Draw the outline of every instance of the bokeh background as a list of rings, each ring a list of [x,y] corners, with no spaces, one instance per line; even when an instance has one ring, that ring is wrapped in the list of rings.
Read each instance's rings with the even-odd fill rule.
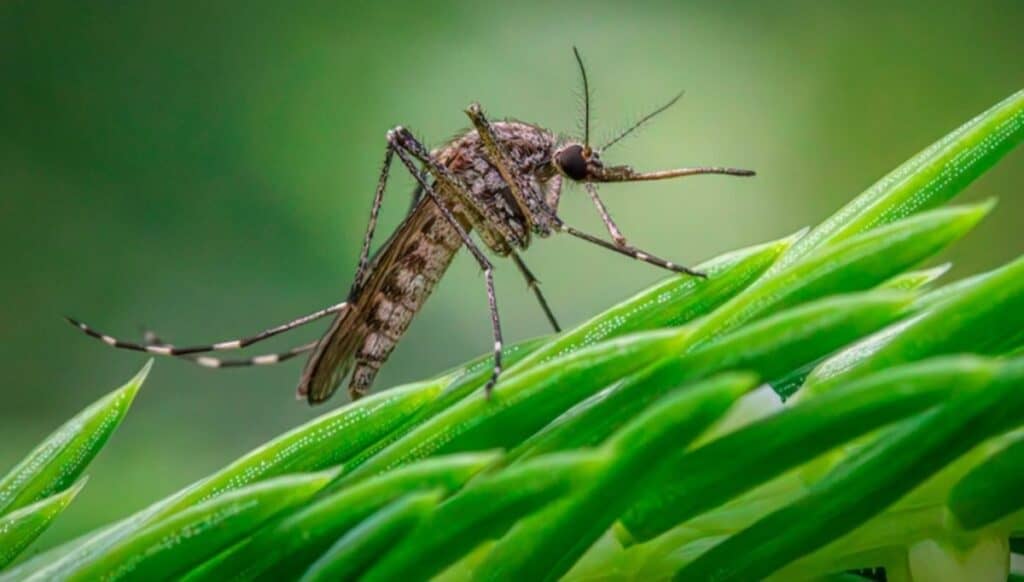
[[[572,135],[579,116],[578,81],[570,46],[578,45],[590,66],[597,136],[608,136],[683,88],[682,103],[605,157],[647,170],[704,163],[756,168],[754,181],[705,176],[682,181],[605,187],[605,200],[632,241],[675,260],[693,264],[727,250],[779,237],[815,222],[935,139],[1024,85],[1024,2],[782,2],[504,2],[148,1],[8,0],[0,4],[0,238],[4,250],[0,309],[0,472],[9,467],[58,424],[132,375],[145,358],[111,350],[71,330],[59,316],[73,314],[109,332],[137,338],[149,326],[174,343],[219,340],[253,332],[337,301],[350,284],[388,129],[401,122],[436,146],[467,124],[462,108],[478,99],[493,118],[513,116]],[[248,370],[211,371],[160,359],[122,427],[92,467],[89,487],[42,541],[49,545],[121,516],[214,470],[272,436],[320,413],[292,398],[300,363]],[[491,341],[481,278],[468,255],[460,256],[378,379],[378,389],[422,378],[486,351]],[[538,242],[526,255],[564,324],[573,324],[665,275],[571,239]],[[977,231],[942,257],[955,263],[953,278],[998,264],[1024,251],[1024,158],[1018,150],[971,188],[965,199],[1000,196],[1000,207]],[[507,338],[520,339],[547,332],[545,321],[511,264],[500,263],[497,278]],[[398,171],[384,208],[382,231],[396,225],[405,209],[412,182]],[[563,198],[563,215],[599,234],[602,229],[584,194],[574,189]],[[319,325],[270,345],[284,348],[317,335]]]

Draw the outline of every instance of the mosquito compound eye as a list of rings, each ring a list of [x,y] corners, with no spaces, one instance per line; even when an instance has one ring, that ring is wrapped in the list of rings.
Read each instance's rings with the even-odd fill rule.
[[[555,161],[562,172],[570,178],[576,181],[583,180],[587,175],[587,162],[583,155],[583,146],[573,144],[564,148],[556,154]]]

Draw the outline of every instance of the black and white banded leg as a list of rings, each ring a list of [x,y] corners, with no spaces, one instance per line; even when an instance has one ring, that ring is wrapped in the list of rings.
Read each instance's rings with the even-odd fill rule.
[[[454,228],[467,248],[483,271],[494,339],[494,364],[491,377],[484,388],[487,395],[489,397],[502,372],[502,357],[503,341],[493,276],[493,265],[483,252],[456,218],[444,200],[424,178],[414,162],[414,156],[404,145],[404,139],[400,141],[393,132],[389,132],[389,146],[394,148],[399,158],[423,189],[424,192],[439,209],[444,217]],[[411,139],[411,135],[407,134],[405,140]],[[417,143],[421,149],[422,145]]]
[[[556,227],[561,231],[591,243],[631,258],[638,260],[678,273],[704,278],[706,274],[658,257],[647,252],[628,245],[620,246],[581,231],[566,224],[559,219]]]
[[[596,185],[590,182],[584,182],[584,187],[597,210],[603,222],[616,245],[625,248],[629,246],[626,239],[610,215],[598,193]]]
[[[284,351],[275,353],[264,354],[243,358],[223,358],[200,355],[182,355],[177,357],[182,360],[189,361],[203,367],[215,369],[241,367],[264,366],[277,364],[291,359],[299,355],[307,353],[313,350],[317,344],[316,340]],[[144,338],[146,345],[168,345],[151,331],[146,331]]]
[[[270,328],[248,337],[208,344],[189,346],[175,346],[166,344],[154,345],[125,341],[100,332],[84,323],[69,317],[65,318],[70,324],[78,328],[86,334],[112,347],[164,356],[176,357],[209,352],[241,349],[269,338],[341,311],[349,305],[346,301],[328,307],[278,326]]]

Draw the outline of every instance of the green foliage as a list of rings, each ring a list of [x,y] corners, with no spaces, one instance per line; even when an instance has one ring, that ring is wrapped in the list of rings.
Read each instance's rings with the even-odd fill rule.
[[[1024,404],[1024,257],[985,274],[925,291],[946,268],[911,270],[972,230],[993,204],[941,207],[1024,138],[1024,92],[1012,96],[917,155],[810,232],[723,255],[702,265],[708,281],[673,276],[570,331],[508,347],[509,368],[489,401],[477,391],[488,374],[485,357],[431,380],[390,390],[335,410],[258,448],[225,469],[112,525],[0,572],[0,580],[87,579],[370,579],[616,579],[747,580],[767,577],[856,579],[851,570],[884,566],[891,580],[923,579],[940,567],[965,579],[1006,578],[1007,557],[1024,528],[1020,496]],[[76,496],[83,470],[122,419],[145,373],[73,418],[0,482],[0,566],[10,561]]]

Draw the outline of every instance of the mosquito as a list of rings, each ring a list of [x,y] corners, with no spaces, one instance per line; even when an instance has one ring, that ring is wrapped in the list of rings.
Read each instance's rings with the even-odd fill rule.
[[[509,257],[522,274],[556,333],[560,329],[535,277],[519,255],[537,238],[564,233],[620,254],[676,273],[703,278],[703,274],[631,245],[616,224],[598,194],[597,184],[662,180],[702,174],[753,176],[753,171],[723,167],[692,167],[640,173],[628,165],[605,165],[602,154],[679,100],[679,94],[602,145],[594,148],[590,140],[590,85],[579,50],[573,49],[583,87],[582,140],[562,138],[542,127],[514,120],[490,121],[476,102],[465,110],[473,126],[442,146],[431,151],[402,125],[387,131],[385,153],[355,276],[346,300],[248,337],[204,345],[178,346],[165,343],[150,333],[142,343],[123,341],[68,317],[69,323],[111,347],[189,359],[208,368],[274,364],[310,352],[298,385],[298,397],[316,405],[328,399],[348,376],[350,398],[358,399],[369,391],[378,372],[458,252],[464,246],[482,269],[493,335],[493,369],[484,391],[489,396],[501,374],[503,338],[493,278],[493,265],[482,247],[501,257]],[[396,157],[416,181],[409,211],[399,226],[371,257],[370,251],[392,164]],[[279,353],[234,360],[211,357],[206,353],[240,349],[329,316],[334,318],[322,338]],[[611,242],[568,225],[557,213],[565,179],[583,186],[608,231]],[[469,235],[475,230],[482,245]]]

